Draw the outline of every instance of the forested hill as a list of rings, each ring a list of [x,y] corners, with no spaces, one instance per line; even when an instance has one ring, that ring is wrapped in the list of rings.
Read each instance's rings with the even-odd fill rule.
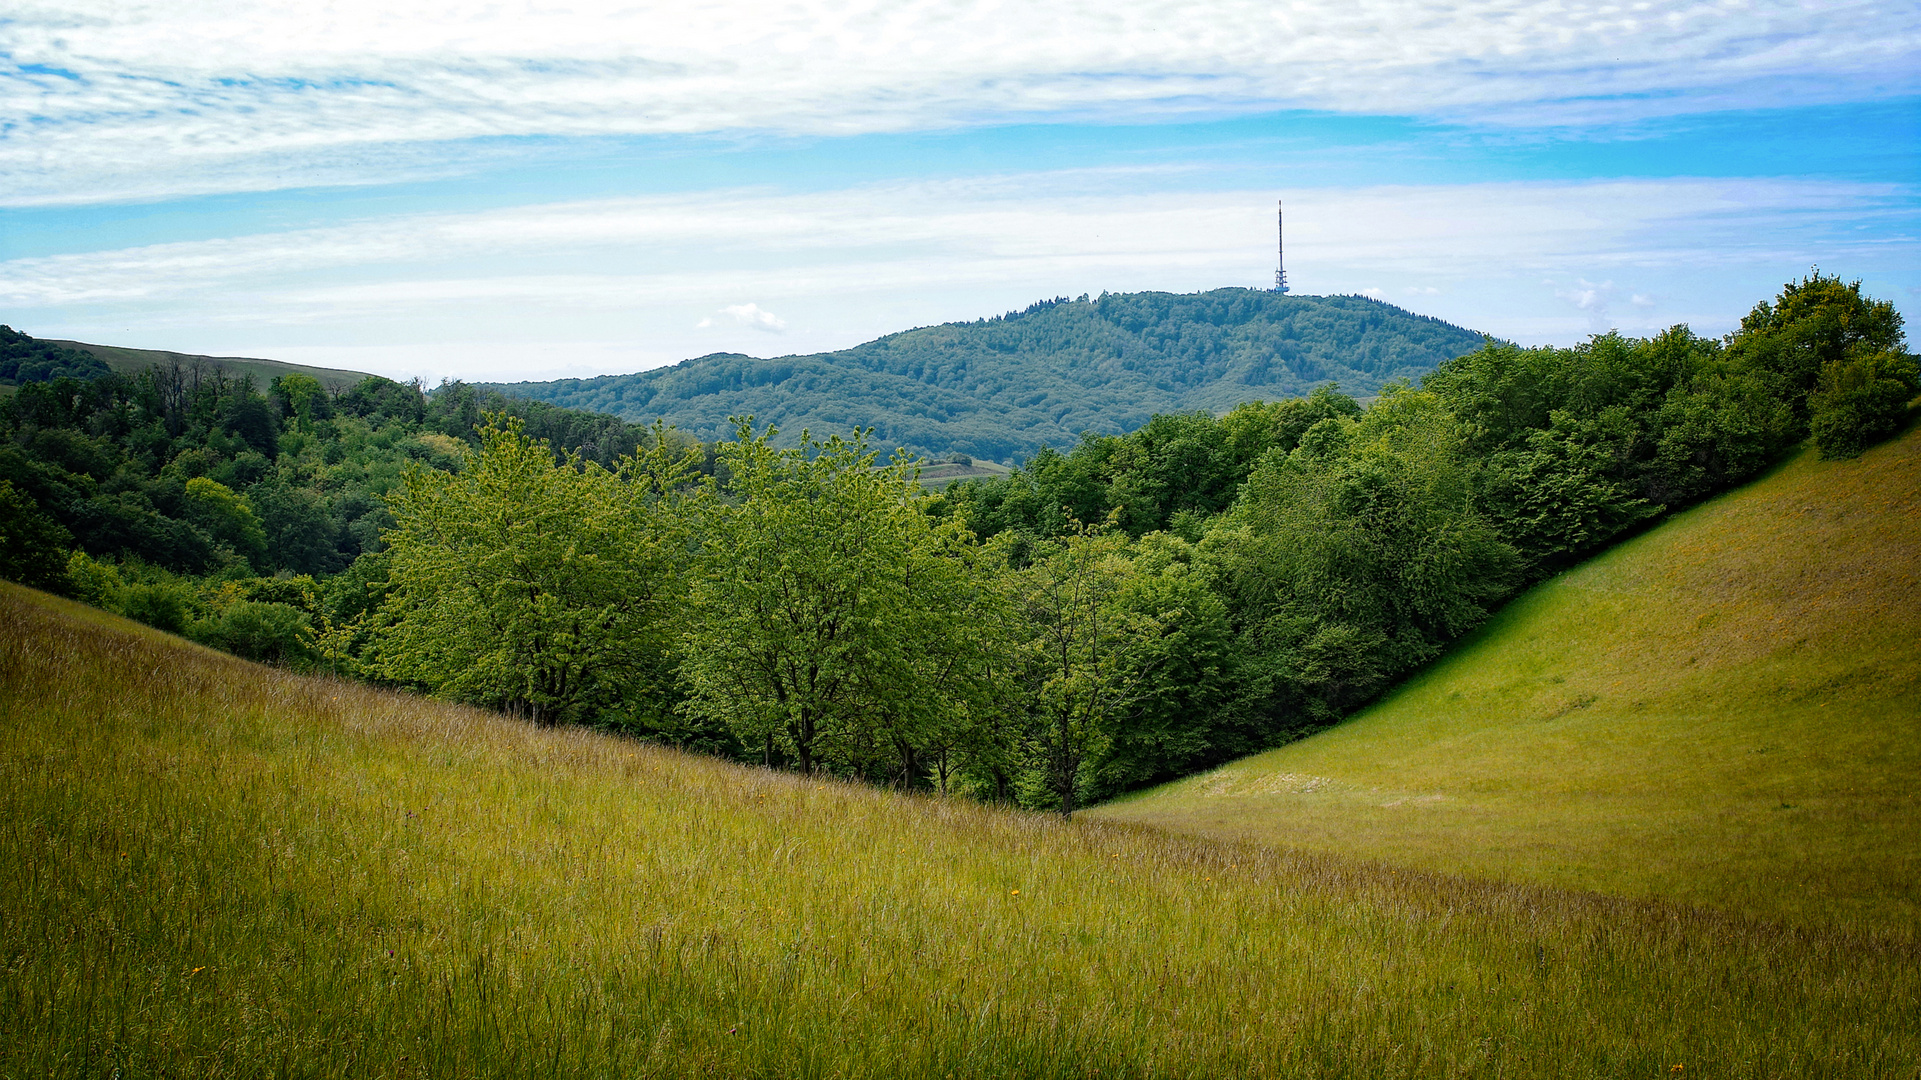
[[[730,416],[749,414],[780,427],[788,440],[806,428],[818,433],[871,425],[878,443],[936,453],[956,451],[1000,462],[1024,456],[1044,445],[1071,446],[1083,432],[1110,434],[1138,429],[1154,414],[1203,409],[1221,412],[1245,401],[1294,397],[1331,381],[1349,395],[1366,398],[1395,377],[1419,378],[1444,361],[1482,346],[1483,335],[1361,296],[1300,297],[1232,287],[1193,295],[1152,292],[1050,300],[996,318],[908,330],[838,352],[764,359],[720,353],[633,375],[488,385],[504,393],[645,422],[660,418],[706,440],[731,435]]]

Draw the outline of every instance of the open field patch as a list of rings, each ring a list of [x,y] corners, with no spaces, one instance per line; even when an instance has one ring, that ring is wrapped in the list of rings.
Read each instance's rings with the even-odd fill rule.
[[[1759,481],[1694,509],[1530,591],[1430,668],[1354,719],[1312,738],[1094,811],[1104,819],[1381,860],[1395,865],[1671,900],[1813,925],[1845,924],[1911,932],[1921,916],[1921,614],[1921,431],[1913,430],[1853,461],[1821,461],[1809,450]]]
[[[1659,1076],[1915,1076],[1921,1056],[1921,965],[1911,938],[1784,928],[1681,908],[1367,866],[1340,859],[998,809],[741,767],[574,729],[547,729],[334,680],[289,676],[181,642],[92,610],[6,585],[0,596],[0,1008],[0,1075],[719,1076]]]

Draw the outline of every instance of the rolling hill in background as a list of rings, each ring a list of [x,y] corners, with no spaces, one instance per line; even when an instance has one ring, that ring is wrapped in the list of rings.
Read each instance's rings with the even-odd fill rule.
[[[1067,446],[1086,431],[1109,434],[1133,430],[1157,413],[1194,410],[1224,411],[1243,401],[1293,397],[1331,381],[1349,395],[1367,398],[1392,379],[1420,377],[1445,360],[1482,346],[1483,335],[1361,296],[1289,296],[1247,289],[1221,289],[1198,294],[1140,293],[1043,302],[999,318],[909,330],[838,352],[766,359],[718,353],[637,374],[568,380],[484,385],[508,394],[647,423],[659,418],[708,440],[732,435],[729,416],[750,414],[792,437],[807,428],[818,434],[871,425],[879,444],[1007,462],[1047,445]]]
[[[369,376],[365,372],[300,365],[266,359],[238,357],[216,357],[167,351],[100,345],[53,339],[45,344],[82,353],[98,359],[112,372],[123,375],[132,375],[154,366],[166,368],[178,362],[183,368],[200,367],[205,370],[222,371],[235,378],[251,375],[263,389],[275,375],[302,374],[315,378],[334,393],[347,390]]]
[[[1384,861],[1388,864],[1692,903],[1775,919],[1911,932],[1921,917],[1921,615],[1921,429],[1846,461],[1819,461],[1811,449],[1761,480],[1695,508],[1530,591],[1436,664],[1348,722],[1312,738],[1091,811],[1090,816]]]

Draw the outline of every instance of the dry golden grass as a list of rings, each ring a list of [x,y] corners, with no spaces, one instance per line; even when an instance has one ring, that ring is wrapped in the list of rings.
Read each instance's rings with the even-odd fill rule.
[[[1845,925],[1911,935],[1921,922],[1921,457],[1918,430],[1852,461],[1822,462],[1809,451],[1758,482],[1699,507],[1533,590],[1430,669],[1351,721],[1313,738],[1095,811],[1106,819],[1382,860],[1395,865],[1686,902],[1809,925]]]
[[[1010,1076],[1621,1077],[1667,1075],[1921,1076],[1921,961],[1911,941],[1761,925],[1678,908],[1371,868],[1340,860],[996,810],[742,768],[575,730],[540,730],[478,712],[250,665],[11,585],[0,600],[0,1076]]]

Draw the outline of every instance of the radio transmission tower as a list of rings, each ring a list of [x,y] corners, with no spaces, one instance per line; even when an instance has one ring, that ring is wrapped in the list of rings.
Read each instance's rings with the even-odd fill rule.
[[[1285,294],[1290,291],[1286,276],[1284,265],[1284,207],[1281,201],[1277,199],[1277,266],[1274,291],[1278,293]]]

